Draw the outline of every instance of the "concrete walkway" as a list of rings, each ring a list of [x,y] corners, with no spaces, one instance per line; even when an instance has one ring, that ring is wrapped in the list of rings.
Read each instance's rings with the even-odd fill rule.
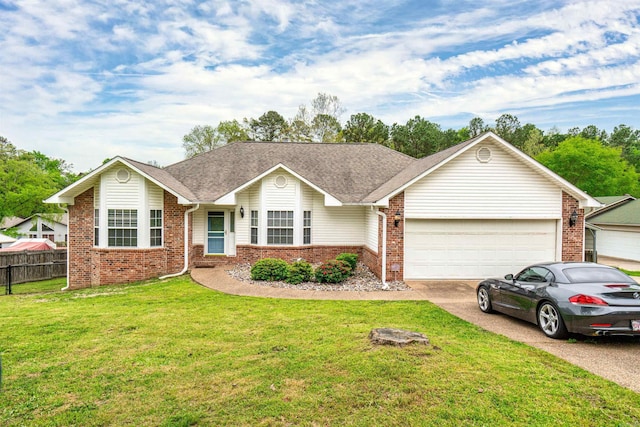
[[[231,295],[287,299],[328,300],[383,300],[387,301],[420,300],[428,301],[458,317],[491,332],[497,333],[545,351],[593,373],[634,391],[640,393],[640,366],[637,362],[640,341],[634,338],[620,337],[590,337],[578,338],[575,343],[567,340],[555,340],[548,338],[534,325],[500,314],[488,315],[481,312],[477,306],[475,288],[478,281],[410,281],[405,283],[412,289],[407,291],[386,291],[364,292],[340,291],[314,291],[276,288],[245,283],[234,279],[225,271],[232,267],[219,266],[214,268],[198,268],[191,271],[191,277],[201,285]],[[635,271],[640,271],[640,265],[629,269]]]

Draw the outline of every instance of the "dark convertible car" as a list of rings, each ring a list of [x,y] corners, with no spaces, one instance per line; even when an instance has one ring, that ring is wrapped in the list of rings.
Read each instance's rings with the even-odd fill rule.
[[[640,335],[640,285],[624,273],[614,268],[594,263],[578,262],[551,262],[529,266],[516,275],[508,274],[502,279],[488,279],[479,283],[476,289],[479,308],[486,313],[499,312],[537,324],[548,337],[560,339],[565,338],[571,333],[587,335]]]

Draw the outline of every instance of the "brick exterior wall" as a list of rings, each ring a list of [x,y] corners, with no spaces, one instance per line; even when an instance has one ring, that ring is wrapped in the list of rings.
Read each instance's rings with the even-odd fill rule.
[[[180,272],[184,266],[184,235],[183,218],[187,207],[177,204],[177,198],[169,193],[164,192],[163,229],[164,246],[157,248],[136,249],[118,248],[97,248],[93,246],[94,226],[94,202],[93,189],[89,189],[75,198],[75,203],[69,207],[69,289],[76,289],[104,285],[145,280],[168,274]],[[107,239],[104,231],[99,238]]]
[[[404,193],[400,193],[391,199],[388,208],[380,209],[386,216],[387,237],[386,260],[386,281],[393,281],[395,280],[400,281],[404,280]],[[381,278],[382,274],[383,229],[382,225],[383,217],[378,216],[378,249],[377,254],[365,247],[363,250],[362,262],[377,276]],[[398,211],[401,217],[397,227],[395,224],[395,216]]]
[[[93,282],[93,274],[91,253],[93,248],[94,224],[94,196],[93,189],[89,189],[75,198],[75,203],[68,206],[68,259],[69,266],[68,277],[69,289],[75,289],[89,287]]]
[[[230,257],[222,255],[203,255],[204,249],[203,245],[196,245],[192,247],[193,256],[193,267],[211,267],[224,264],[243,264],[247,263],[252,264],[263,258],[279,258],[289,262],[293,261],[299,258],[303,259],[311,263],[317,263],[332,259],[341,253],[347,252],[357,254],[360,260],[362,256],[363,248],[360,246],[304,246],[297,247],[291,246],[283,246],[279,247],[271,246],[236,245],[236,256]]]
[[[562,198],[562,261],[584,261],[584,210],[579,208],[578,201],[563,191]],[[575,226],[571,227],[569,224],[569,219],[574,210],[577,212],[578,216]]]

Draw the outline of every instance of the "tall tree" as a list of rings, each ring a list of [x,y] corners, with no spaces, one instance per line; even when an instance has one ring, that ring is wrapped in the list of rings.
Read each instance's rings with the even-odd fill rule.
[[[280,141],[286,137],[288,125],[284,117],[275,111],[272,110],[265,113],[257,119],[244,120],[248,123],[249,131],[249,136],[251,140],[260,141]]]
[[[186,157],[189,158],[194,156],[211,150],[221,145],[222,144],[216,133],[215,128],[209,125],[197,125],[191,129],[190,133],[183,136],[183,148],[185,149]]]
[[[619,148],[606,147],[599,141],[578,136],[569,138],[559,144],[555,150],[546,150],[535,157],[538,161],[563,177],[573,184],[592,195],[597,196],[605,196],[629,194],[640,197],[639,176],[634,167],[621,157],[621,152]]]
[[[342,131],[340,123],[340,116],[343,114],[344,110],[337,96],[330,95],[325,93],[318,93],[317,97],[311,101],[311,108],[309,109],[304,105],[300,105],[296,116],[291,122],[291,126],[289,130],[291,138],[300,141],[331,142],[338,142],[342,140]]]
[[[622,124],[615,127],[609,138],[609,146],[618,147],[622,149],[622,157],[635,167],[637,171],[640,171],[640,130],[636,130],[626,125]]]
[[[37,213],[50,213],[60,211],[57,206],[43,203],[43,200],[78,179],[79,176],[71,172],[71,166],[62,160],[50,158],[37,151],[29,152],[18,149],[4,137],[0,137],[0,219],[10,216],[28,217]]]
[[[414,157],[419,158],[438,152],[442,149],[444,137],[439,125],[431,122],[419,116],[415,116],[414,118],[409,120],[405,125],[394,124],[391,129],[391,146],[398,151]]]
[[[366,113],[359,113],[350,116],[350,118],[346,123],[343,132],[344,137],[346,142],[366,142],[382,144],[386,144],[389,137],[389,127],[381,121]]]
[[[479,117],[475,117],[470,120],[468,128],[469,136],[472,138],[477,136],[483,133],[489,129],[485,124],[483,119]]]
[[[521,148],[521,144],[518,144],[518,139],[519,133],[522,127],[518,118],[510,114],[502,114],[496,121],[494,130],[496,134],[516,147]]]

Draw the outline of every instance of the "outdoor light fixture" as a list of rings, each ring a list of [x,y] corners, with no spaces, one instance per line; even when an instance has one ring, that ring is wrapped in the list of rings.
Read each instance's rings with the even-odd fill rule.
[[[244,209],[242,205],[240,208],[240,214],[241,218],[244,218]]]
[[[574,227],[576,225],[578,217],[578,214],[576,210],[574,209],[569,218],[569,225],[570,227]]]
[[[395,213],[394,220],[394,226],[397,228],[401,220],[401,214],[399,210]]]

